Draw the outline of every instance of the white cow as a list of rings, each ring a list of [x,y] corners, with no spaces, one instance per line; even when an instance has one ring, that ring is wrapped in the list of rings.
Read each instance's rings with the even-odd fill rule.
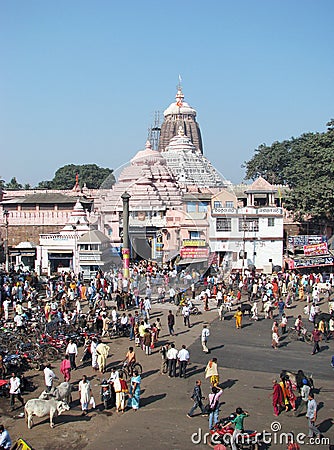
[[[45,390],[40,394],[39,399],[47,400],[52,398],[56,400],[63,401],[64,401],[69,404],[71,403],[72,399],[71,393],[72,387],[70,383],[66,382],[63,382],[58,386],[54,388],[49,392],[45,391]]]
[[[54,424],[53,419],[65,411],[70,409],[67,403],[62,401],[58,401],[53,399],[48,400],[36,399],[29,399],[25,405],[25,416],[29,430],[33,425],[33,416],[42,417],[50,414],[50,427],[53,428]]]

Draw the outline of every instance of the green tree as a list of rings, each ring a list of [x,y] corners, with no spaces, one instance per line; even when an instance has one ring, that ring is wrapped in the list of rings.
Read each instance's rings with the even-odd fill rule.
[[[71,189],[74,187],[76,180],[76,175],[78,175],[80,188],[85,184],[89,188],[96,189],[100,188],[103,183],[103,188],[110,188],[115,182],[112,169],[106,168],[102,168],[94,164],[78,165],[70,164],[62,167],[57,170],[54,177],[51,181],[43,181],[38,184],[37,189]]]
[[[256,150],[253,158],[244,164],[246,171],[246,179],[254,179],[261,175],[271,183],[288,185],[290,189],[285,199],[284,206],[293,212],[297,220],[308,220],[323,225],[333,221],[334,215],[334,119],[327,123],[328,130],[323,133],[306,133],[297,138],[292,138],[288,141],[276,142],[269,147],[263,144]]]
[[[22,184],[18,183],[16,177],[14,177],[5,185],[5,189],[10,190],[19,190],[23,188]]]

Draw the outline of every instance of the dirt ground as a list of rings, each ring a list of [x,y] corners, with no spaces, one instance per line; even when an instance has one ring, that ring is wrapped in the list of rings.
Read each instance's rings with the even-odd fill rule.
[[[144,373],[142,381],[141,408],[136,412],[129,410],[124,415],[116,413],[114,409],[110,411],[103,411],[99,394],[102,375],[94,373],[90,366],[80,367],[72,373],[73,393],[73,402],[70,410],[56,419],[54,430],[49,427],[49,418],[34,418],[34,428],[28,430],[24,420],[20,415],[24,409],[19,408],[12,413],[9,410],[9,400],[0,398],[0,411],[2,422],[8,430],[13,441],[21,436],[36,450],[89,449],[95,450],[110,449],[143,449],[180,450],[208,448],[203,437],[195,444],[192,439],[193,435],[200,432],[207,433],[207,419],[199,415],[190,420],[185,416],[191,405],[190,397],[195,380],[199,377],[203,379],[204,365],[190,364],[189,368],[190,376],[186,379],[171,379],[159,373],[161,357],[157,348],[149,358],[139,348],[136,359],[143,365]],[[251,364],[249,371],[224,368],[222,379],[232,381],[224,391],[223,408],[224,412],[234,410],[236,399],[242,399],[243,404],[251,405],[252,413],[249,426],[258,430],[269,429],[274,418],[269,396],[272,377],[278,375],[252,371]],[[203,323],[208,323],[217,318],[217,311],[213,310],[193,318],[193,326],[189,330],[184,328],[181,317],[176,318],[176,336],[174,340],[177,348],[184,344],[188,346],[198,341]],[[90,411],[88,416],[82,417],[77,388],[83,374],[87,375],[91,383],[94,397],[97,404],[95,409]],[[108,364],[108,373],[113,365],[118,368],[130,343],[125,337],[106,341],[111,348]],[[333,380],[321,380],[322,393],[316,399],[326,404],[326,417],[331,422],[334,415],[334,399]],[[305,417],[295,418],[290,414],[284,414],[280,419],[282,427],[299,432],[307,432],[307,425]],[[151,323],[155,317],[160,317],[163,327],[160,344],[171,340],[167,333],[166,318],[170,305],[154,305]],[[32,371],[26,374],[37,387],[35,391],[24,396],[26,401],[30,398],[36,398],[44,388],[43,372]],[[269,450],[284,450],[286,446],[272,444]],[[326,436],[334,438],[330,422]],[[59,361],[54,366],[54,370],[60,378]],[[320,449],[328,449],[328,445],[316,445]],[[313,446],[302,446],[303,450],[315,448]],[[80,347],[78,361],[83,354]],[[203,384],[204,391],[209,389]]]

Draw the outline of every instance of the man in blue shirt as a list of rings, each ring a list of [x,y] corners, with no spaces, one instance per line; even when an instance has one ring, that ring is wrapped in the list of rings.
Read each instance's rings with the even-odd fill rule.
[[[317,435],[315,436],[320,436],[320,432],[316,426],[315,427],[315,423],[317,418],[317,404],[314,398],[314,395],[311,391],[308,396],[307,412],[306,416],[308,419],[308,437],[313,437],[315,433]]]

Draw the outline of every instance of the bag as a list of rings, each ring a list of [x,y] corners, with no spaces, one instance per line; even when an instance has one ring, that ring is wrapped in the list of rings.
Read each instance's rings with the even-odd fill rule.
[[[93,396],[90,397],[90,402],[89,402],[93,409],[95,409],[96,403],[95,405],[95,400]]]

